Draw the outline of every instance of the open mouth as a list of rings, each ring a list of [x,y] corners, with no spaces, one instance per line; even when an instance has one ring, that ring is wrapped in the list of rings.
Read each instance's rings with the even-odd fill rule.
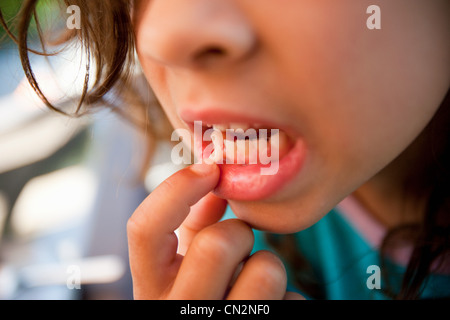
[[[217,163],[221,171],[221,177],[218,185],[214,191],[219,196],[231,200],[253,201],[268,198],[281,190],[283,186],[293,179],[300,170],[304,161],[306,151],[305,144],[302,138],[270,125],[254,123],[216,123],[212,124],[195,121],[192,125],[194,132],[194,142],[196,158],[209,163]]]
[[[229,124],[206,124],[205,126],[200,123],[194,123],[194,132],[200,132],[200,128],[195,128],[195,126],[201,126],[202,138],[201,148],[197,149],[202,152],[200,158],[210,163],[214,162],[218,164],[261,165],[267,165],[274,162],[278,162],[289,150],[293,145],[293,139],[288,136],[284,131],[279,129],[266,127],[260,124],[231,123]]]

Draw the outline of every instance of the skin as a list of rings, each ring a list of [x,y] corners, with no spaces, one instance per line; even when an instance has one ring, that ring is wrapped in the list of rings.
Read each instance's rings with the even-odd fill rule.
[[[239,220],[218,222],[227,203],[210,193],[217,184],[219,172],[216,166],[202,166],[182,170],[167,180],[149,196],[131,217],[128,225],[130,256],[136,298],[203,298],[278,299],[299,296],[285,295],[286,275],[282,263],[273,254],[262,252],[248,257],[253,243],[250,227],[281,233],[296,232],[314,224],[351,192],[372,203],[371,212],[388,227],[401,223],[401,181],[405,174],[405,161],[419,161],[415,142],[437,110],[450,85],[450,2],[443,0],[356,1],[352,0],[295,1],[249,0],[155,0],[135,2],[134,16],[138,55],[145,74],[174,128],[189,128],[181,116],[188,108],[201,109],[205,105],[251,116],[262,114],[294,129],[308,146],[304,168],[290,184],[268,199],[250,202],[228,200]],[[382,30],[366,29],[366,8],[372,4],[380,5],[382,12]],[[179,227],[182,236],[179,244],[174,232]],[[210,47],[222,49],[221,55],[211,53]],[[243,267],[238,277],[232,277],[238,265]],[[411,213],[409,220],[419,218],[421,214]],[[262,283],[260,290],[252,288],[253,283]]]

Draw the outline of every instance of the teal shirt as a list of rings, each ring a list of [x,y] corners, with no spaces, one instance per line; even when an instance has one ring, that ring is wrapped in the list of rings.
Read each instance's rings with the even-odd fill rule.
[[[388,299],[383,293],[383,278],[380,274],[381,263],[378,250],[370,246],[365,240],[339,212],[336,207],[317,223],[309,228],[295,234],[296,243],[304,256],[311,264],[318,277],[326,299],[334,300],[351,299],[365,300],[370,299]],[[421,298],[437,298],[450,296],[450,275],[434,274],[429,277]],[[389,268],[389,283],[394,289],[399,288],[406,268],[391,262],[382,267]],[[264,250],[272,250],[265,240],[263,232],[255,230],[255,242],[253,251]],[[288,276],[288,290],[300,292],[292,281],[292,270],[286,265]],[[235,216],[229,207],[224,218],[231,218]],[[378,283],[380,290],[376,287]]]

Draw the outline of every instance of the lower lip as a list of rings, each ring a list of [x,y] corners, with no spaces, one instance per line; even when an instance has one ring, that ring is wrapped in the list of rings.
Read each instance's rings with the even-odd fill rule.
[[[259,164],[246,165],[232,164],[219,164],[221,175],[219,182],[213,193],[220,197],[231,200],[246,201],[253,201],[266,199],[278,193],[287,183],[291,181],[302,168],[306,154],[304,140],[298,139],[290,150],[279,160],[277,164],[274,163],[265,165]],[[261,174],[261,169],[270,167],[278,164],[278,171],[272,175],[265,175]]]

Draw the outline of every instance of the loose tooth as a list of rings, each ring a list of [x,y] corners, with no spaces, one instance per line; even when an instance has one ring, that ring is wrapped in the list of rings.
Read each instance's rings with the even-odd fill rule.
[[[214,146],[214,152],[211,154],[210,159],[217,163],[222,163],[219,161],[223,160],[223,147],[224,149],[223,143],[223,139],[222,134],[216,131],[212,133],[211,138],[212,141]]]
[[[220,152],[218,152],[215,150],[214,150],[209,157],[206,162],[208,164],[216,163],[218,164],[222,164],[223,162],[223,156],[220,155]]]

